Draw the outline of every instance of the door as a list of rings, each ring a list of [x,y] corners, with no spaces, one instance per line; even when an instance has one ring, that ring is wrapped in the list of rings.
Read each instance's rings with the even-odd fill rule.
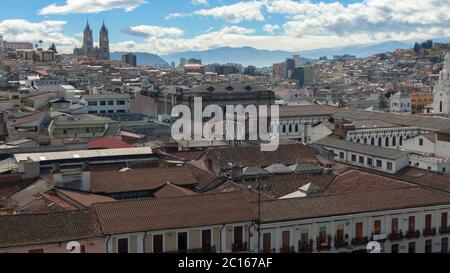
[[[290,245],[290,231],[283,231],[282,236],[282,247],[284,252],[285,252],[289,251]]]
[[[211,230],[203,230],[202,233],[202,247],[203,251],[205,251],[210,252],[211,250],[212,245],[211,240],[212,236],[211,235]]]
[[[363,235],[363,223],[361,222],[355,224],[355,238],[358,239],[362,239]]]
[[[163,235],[154,235],[153,238],[153,253],[162,253],[163,251]]]
[[[271,233],[264,233],[263,236],[263,252],[266,253],[270,253],[271,251]]]
[[[128,239],[126,238],[121,238],[123,239],[118,239],[118,253],[128,253]]]
[[[241,246],[243,242],[243,227],[241,226],[237,226],[239,227],[234,227],[234,243]]]
[[[187,252],[188,248],[188,237],[187,232],[181,232],[179,233],[178,234],[178,251],[182,253],[183,253]]]

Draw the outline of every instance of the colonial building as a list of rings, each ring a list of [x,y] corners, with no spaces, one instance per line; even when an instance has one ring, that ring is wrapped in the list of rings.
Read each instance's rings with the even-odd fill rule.
[[[107,28],[103,22],[99,35],[99,46],[94,48],[93,36],[93,32],[88,22],[83,33],[83,44],[82,48],[74,48],[74,55],[78,56],[93,57],[97,59],[104,60],[109,60],[110,58],[109,36],[109,32]]]
[[[440,73],[440,77],[434,89],[433,113],[438,114],[450,114],[450,53],[447,53],[444,62],[444,69]]]

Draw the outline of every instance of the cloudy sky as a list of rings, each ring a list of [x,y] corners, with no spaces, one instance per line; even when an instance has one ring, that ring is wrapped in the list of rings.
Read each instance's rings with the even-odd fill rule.
[[[94,39],[97,39],[97,33],[104,19],[110,31],[112,50],[149,52],[163,55],[188,50],[202,50],[226,46],[236,47],[251,46],[260,49],[298,51],[318,48],[333,47],[393,40],[423,39],[441,37],[450,37],[450,0],[325,0],[321,1],[279,0],[92,0],[15,0],[3,2],[0,17],[0,33],[4,35],[5,40],[28,41],[35,42],[41,40],[46,44],[55,42],[60,51],[70,52],[75,45],[80,45],[82,37],[81,33],[88,19],[95,33]]]

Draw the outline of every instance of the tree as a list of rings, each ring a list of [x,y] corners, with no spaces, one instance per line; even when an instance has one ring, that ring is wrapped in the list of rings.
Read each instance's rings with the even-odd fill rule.
[[[420,53],[421,49],[422,49],[421,45],[417,42],[414,44],[414,48],[413,49],[416,54]]]

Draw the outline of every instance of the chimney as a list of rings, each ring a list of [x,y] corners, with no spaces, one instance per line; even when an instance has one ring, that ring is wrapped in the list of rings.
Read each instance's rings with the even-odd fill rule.
[[[231,177],[233,181],[237,182],[242,180],[243,176],[243,166],[240,162],[239,164],[235,165],[231,168]]]

